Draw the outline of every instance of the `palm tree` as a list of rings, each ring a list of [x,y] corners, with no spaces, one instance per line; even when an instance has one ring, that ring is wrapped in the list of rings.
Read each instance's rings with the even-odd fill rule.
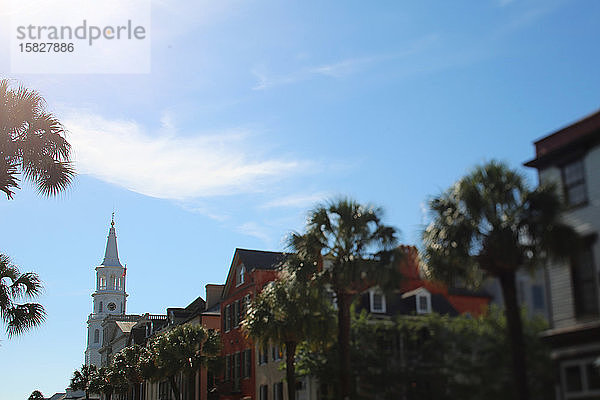
[[[74,170],[70,161],[70,146],[65,137],[65,129],[55,116],[45,110],[45,102],[43,98],[37,91],[28,89],[22,86],[15,89],[10,89],[8,80],[2,79],[0,83],[0,188],[10,200],[15,190],[19,188],[19,177],[21,173],[25,179],[32,182],[37,188],[39,193],[44,196],[56,195],[67,188],[71,182],[74,175]]]
[[[559,257],[571,254],[576,245],[576,234],[571,228],[560,222],[561,202],[553,186],[541,186],[533,190],[528,189],[522,177],[502,163],[493,161],[476,168],[439,196],[432,199],[429,204],[432,214],[432,221],[423,233],[424,247],[424,262],[431,277],[454,283],[458,280],[475,285],[487,276],[498,278],[501,285],[504,299],[508,334],[511,345],[514,377],[518,399],[525,400],[529,398],[522,324],[516,291],[516,273],[518,269],[525,268],[531,271],[540,266],[548,257]]]
[[[333,329],[331,316],[333,309],[318,288],[300,280],[293,274],[283,270],[278,280],[269,282],[253,300],[248,309],[246,317],[242,324],[248,335],[257,340],[260,346],[265,347],[271,343],[285,346],[286,362],[286,375],[288,395],[288,399],[294,399],[296,387],[295,362],[296,349],[299,343],[305,341],[322,342],[329,338]]]
[[[93,382],[97,369],[95,365],[82,365],[81,370],[75,370],[71,379],[70,388],[74,390],[81,390],[85,392],[86,400],[89,400],[89,394],[95,391],[94,387]]]
[[[209,365],[219,357],[221,346],[219,334],[202,326],[185,324],[178,326],[151,339],[148,344],[148,352],[143,354],[140,363],[141,371],[146,379],[167,379],[170,384],[175,400],[181,400],[181,393],[176,380],[177,376],[183,373],[194,373],[202,367]]]
[[[19,188],[20,173],[37,187],[39,193],[44,196],[51,196],[65,190],[72,180],[75,173],[70,161],[70,146],[64,136],[66,131],[54,115],[45,111],[45,101],[38,92],[20,86],[16,89],[10,89],[8,80],[0,79],[0,188],[10,200],[15,190]],[[45,318],[45,311],[41,305],[34,303],[17,304],[17,300],[33,298],[40,293],[42,286],[39,277],[33,273],[20,274],[18,268],[12,264],[7,256],[0,254],[0,315],[6,324],[9,337],[23,332],[42,323]]]
[[[342,400],[349,399],[351,390],[350,329],[351,316],[350,307],[357,295],[372,286],[378,285],[386,291],[396,288],[401,276],[396,261],[402,256],[396,247],[396,230],[392,227],[384,225],[381,220],[382,213],[381,209],[362,205],[351,199],[340,199],[318,207],[310,212],[305,234],[293,233],[290,239],[290,247],[302,261],[299,270],[300,275],[313,275],[323,284],[328,286],[335,294],[338,312],[338,334],[340,371],[340,392]]]
[[[37,274],[31,272],[25,273],[20,273],[18,267],[11,263],[10,259],[6,255],[0,254],[0,316],[6,325],[6,330],[9,337],[23,333],[41,324],[45,319],[46,314],[44,308],[40,304],[34,303],[20,303],[20,301],[33,299],[41,293],[42,285],[40,280]]]

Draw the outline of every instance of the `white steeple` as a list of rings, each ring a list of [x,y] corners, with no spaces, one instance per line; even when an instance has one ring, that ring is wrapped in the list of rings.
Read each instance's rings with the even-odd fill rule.
[[[104,258],[101,264],[95,268],[96,272],[96,291],[92,294],[93,300],[93,308],[91,313],[88,318],[88,329],[87,346],[85,354],[85,364],[88,365],[92,364],[100,367],[101,357],[98,351],[102,345],[102,322],[107,315],[124,315],[126,311],[126,299],[128,295],[125,291],[126,268],[121,265],[118,255],[114,217],[113,213],[109,230]]]

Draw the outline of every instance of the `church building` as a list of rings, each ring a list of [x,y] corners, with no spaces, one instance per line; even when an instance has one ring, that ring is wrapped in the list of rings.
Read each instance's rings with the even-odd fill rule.
[[[87,320],[88,327],[87,336],[87,347],[85,353],[85,364],[90,365],[101,366],[101,355],[99,351],[102,346],[103,340],[103,330],[102,323],[107,316],[124,316],[126,312],[126,299],[128,295],[125,290],[126,274],[126,268],[120,262],[118,253],[114,219],[114,213],[109,230],[104,259],[101,264],[95,267],[96,275],[96,289],[92,296],[93,300],[92,305],[92,311]]]

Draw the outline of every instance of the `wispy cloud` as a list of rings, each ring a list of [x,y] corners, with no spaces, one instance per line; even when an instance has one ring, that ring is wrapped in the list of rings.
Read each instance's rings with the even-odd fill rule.
[[[68,139],[73,146],[78,171],[142,194],[160,198],[182,200],[212,196],[259,192],[279,180],[306,172],[312,163],[285,155],[271,156],[267,151],[252,144],[253,133],[245,130],[234,130],[217,133],[202,133],[191,136],[178,135],[171,119],[167,113],[162,119],[162,129],[158,134],[154,134],[135,121],[113,120],[87,112],[78,111],[68,113],[63,120],[70,133]]]
[[[307,208],[313,206],[317,203],[324,200],[331,196],[331,194],[326,192],[317,192],[319,193],[307,194],[295,194],[277,198],[270,201],[264,204],[261,208],[279,208],[277,207],[286,208]]]
[[[262,241],[269,247],[270,247],[272,243],[271,236],[265,227],[254,222],[246,222],[238,227],[237,230],[240,233],[250,236],[254,237]]]
[[[361,72],[373,65],[386,61],[399,59],[424,50],[439,39],[437,34],[429,34],[412,41],[406,45],[405,49],[394,53],[388,54],[369,55],[360,57],[352,57],[330,62],[300,68],[287,73],[277,74],[270,74],[264,66],[257,67],[253,68],[251,72],[257,80],[253,90],[262,90],[277,86],[291,84],[315,78],[320,76],[339,79],[349,77]]]

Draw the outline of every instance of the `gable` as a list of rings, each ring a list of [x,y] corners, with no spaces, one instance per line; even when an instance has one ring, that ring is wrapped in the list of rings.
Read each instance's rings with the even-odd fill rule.
[[[285,260],[287,255],[281,252],[276,252],[256,250],[242,249],[236,248],[222,294],[222,298],[227,298],[232,289],[236,287],[236,273],[241,265],[243,265],[247,274],[255,270],[276,270],[280,268]]]

